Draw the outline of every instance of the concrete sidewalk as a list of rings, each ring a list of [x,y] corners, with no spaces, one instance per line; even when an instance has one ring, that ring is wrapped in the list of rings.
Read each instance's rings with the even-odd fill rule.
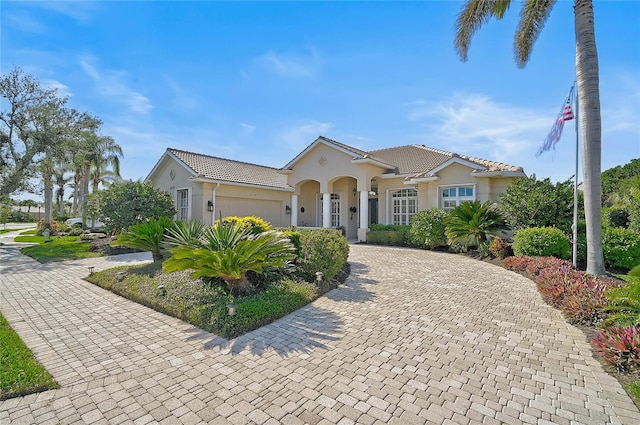
[[[462,424],[639,424],[640,413],[616,380],[606,374],[592,355],[584,334],[564,321],[559,312],[544,304],[531,281],[509,271],[461,256],[408,249],[351,245],[352,274],[345,285],[283,319],[231,341],[226,340],[112,294],[82,280],[91,265],[98,269],[150,260],[137,254],[44,265],[27,261],[20,267],[6,266],[5,247],[0,247],[0,310],[63,388],[0,402],[0,423],[79,423],[192,424],[202,423],[311,424],[435,423]]]

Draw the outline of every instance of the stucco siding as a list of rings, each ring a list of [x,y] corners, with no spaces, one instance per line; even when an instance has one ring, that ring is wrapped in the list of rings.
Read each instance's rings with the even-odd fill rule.
[[[257,216],[262,218],[276,227],[284,227],[290,225],[290,215],[286,213],[286,205],[290,205],[291,197],[291,193],[281,191],[248,187],[244,187],[221,184],[215,191],[214,213],[216,219],[227,216]],[[208,194],[203,202],[204,206],[207,204],[207,200],[211,199],[215,185],[207,184],[205,190]]]

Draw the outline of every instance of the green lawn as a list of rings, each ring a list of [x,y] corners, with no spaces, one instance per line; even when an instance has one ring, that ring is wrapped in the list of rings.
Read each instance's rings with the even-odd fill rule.
[[[23,254],[31,257],[42,263],[79,259],[97,257],[103,255],[98,252],[89,252],[90,242],[80,242],[79,236],[52,237],[50,243],[44,243],[43,236],[19,236],[15,238],[15,242],[34,242],[39,244],[25,247],[20,250]]]
[[[58,388],[58,384],[37,361],[31,352],[26,346],[15,332],[9,325],[5,318],[0,313],[0,400],[52,389]]]

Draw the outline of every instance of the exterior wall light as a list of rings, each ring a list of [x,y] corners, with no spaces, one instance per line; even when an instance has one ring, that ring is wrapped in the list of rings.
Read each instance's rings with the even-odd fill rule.
[[[286,205],[285,208],[285,213],[287,214],[291,214],[291,207],[288,205]]]
[[[208,210],[209,212],[213,212],[214,206],[212,201],[210,199],[208,202],[207,200],[207,204]]]

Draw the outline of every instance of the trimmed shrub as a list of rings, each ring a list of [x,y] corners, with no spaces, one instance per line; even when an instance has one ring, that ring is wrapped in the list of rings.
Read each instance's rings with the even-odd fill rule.
[[[446,227],[443,221],[450,215],[447,211],[436,208],[420,211],[413,216],[411,220],[410,234],[411,242],[417,246],[429,249],[433,249],[441,246],[445,246],[447,242],[445,231]]]
[[[592,344],[597,352],[600,354],[607,363],[615,367],[619,372],[628,372],[632,370],[640,370],[640,327],[636,326],[630,326],[626,327],[613,327],[600,331],[596,336],[592,338]]]
[[[553,256],[565,259],[569,258],[571,254],[569,239],[563,232],[558,229],[550,227],[534,227],[520,230],[516,234],[514,238],[513,249],[516,256],[522,255],[535,256]]]
[[[617,228],[604,228],[602,234],[602,241],[605,266],[618,268],[631,269],[640,263],[640,234],[629,229]]]
[[[513,255],[513,250],[510,244],[509,244],[499,237],[494,237],[491,241],[489,245],[489,253],[495,257],[500,259],[504,259],[508,257]]]
[[[333,279],[338,272],[343,268],[347,261],[349,250],[349,246],[346,238],[342,236],[341,232],[333,229],[300,230],[300,257],[298,259],[304,279],[312,283],[316,278],[315,272],[322,272],[326,281]]]
[[[229,216],[216,221],[214,225],[220,223],[225,225],[230,224],[236,225],[241,229],[249,228],[251,234],[255,234],[262,233],[267,231],[272,230],[272,225],[260,217],[252,216],[241,217],[235,216]]]
[[[410,231],[412,226],[406,225],[388,225],[372,224],[370,226],[370,230],[367,234],[367,243],[380,245],[395,246],[412,246]]]
[[[400,231],[370,231],[367,235],[367,243],[378,245],[393,246],[407,246],[407,233]]]

